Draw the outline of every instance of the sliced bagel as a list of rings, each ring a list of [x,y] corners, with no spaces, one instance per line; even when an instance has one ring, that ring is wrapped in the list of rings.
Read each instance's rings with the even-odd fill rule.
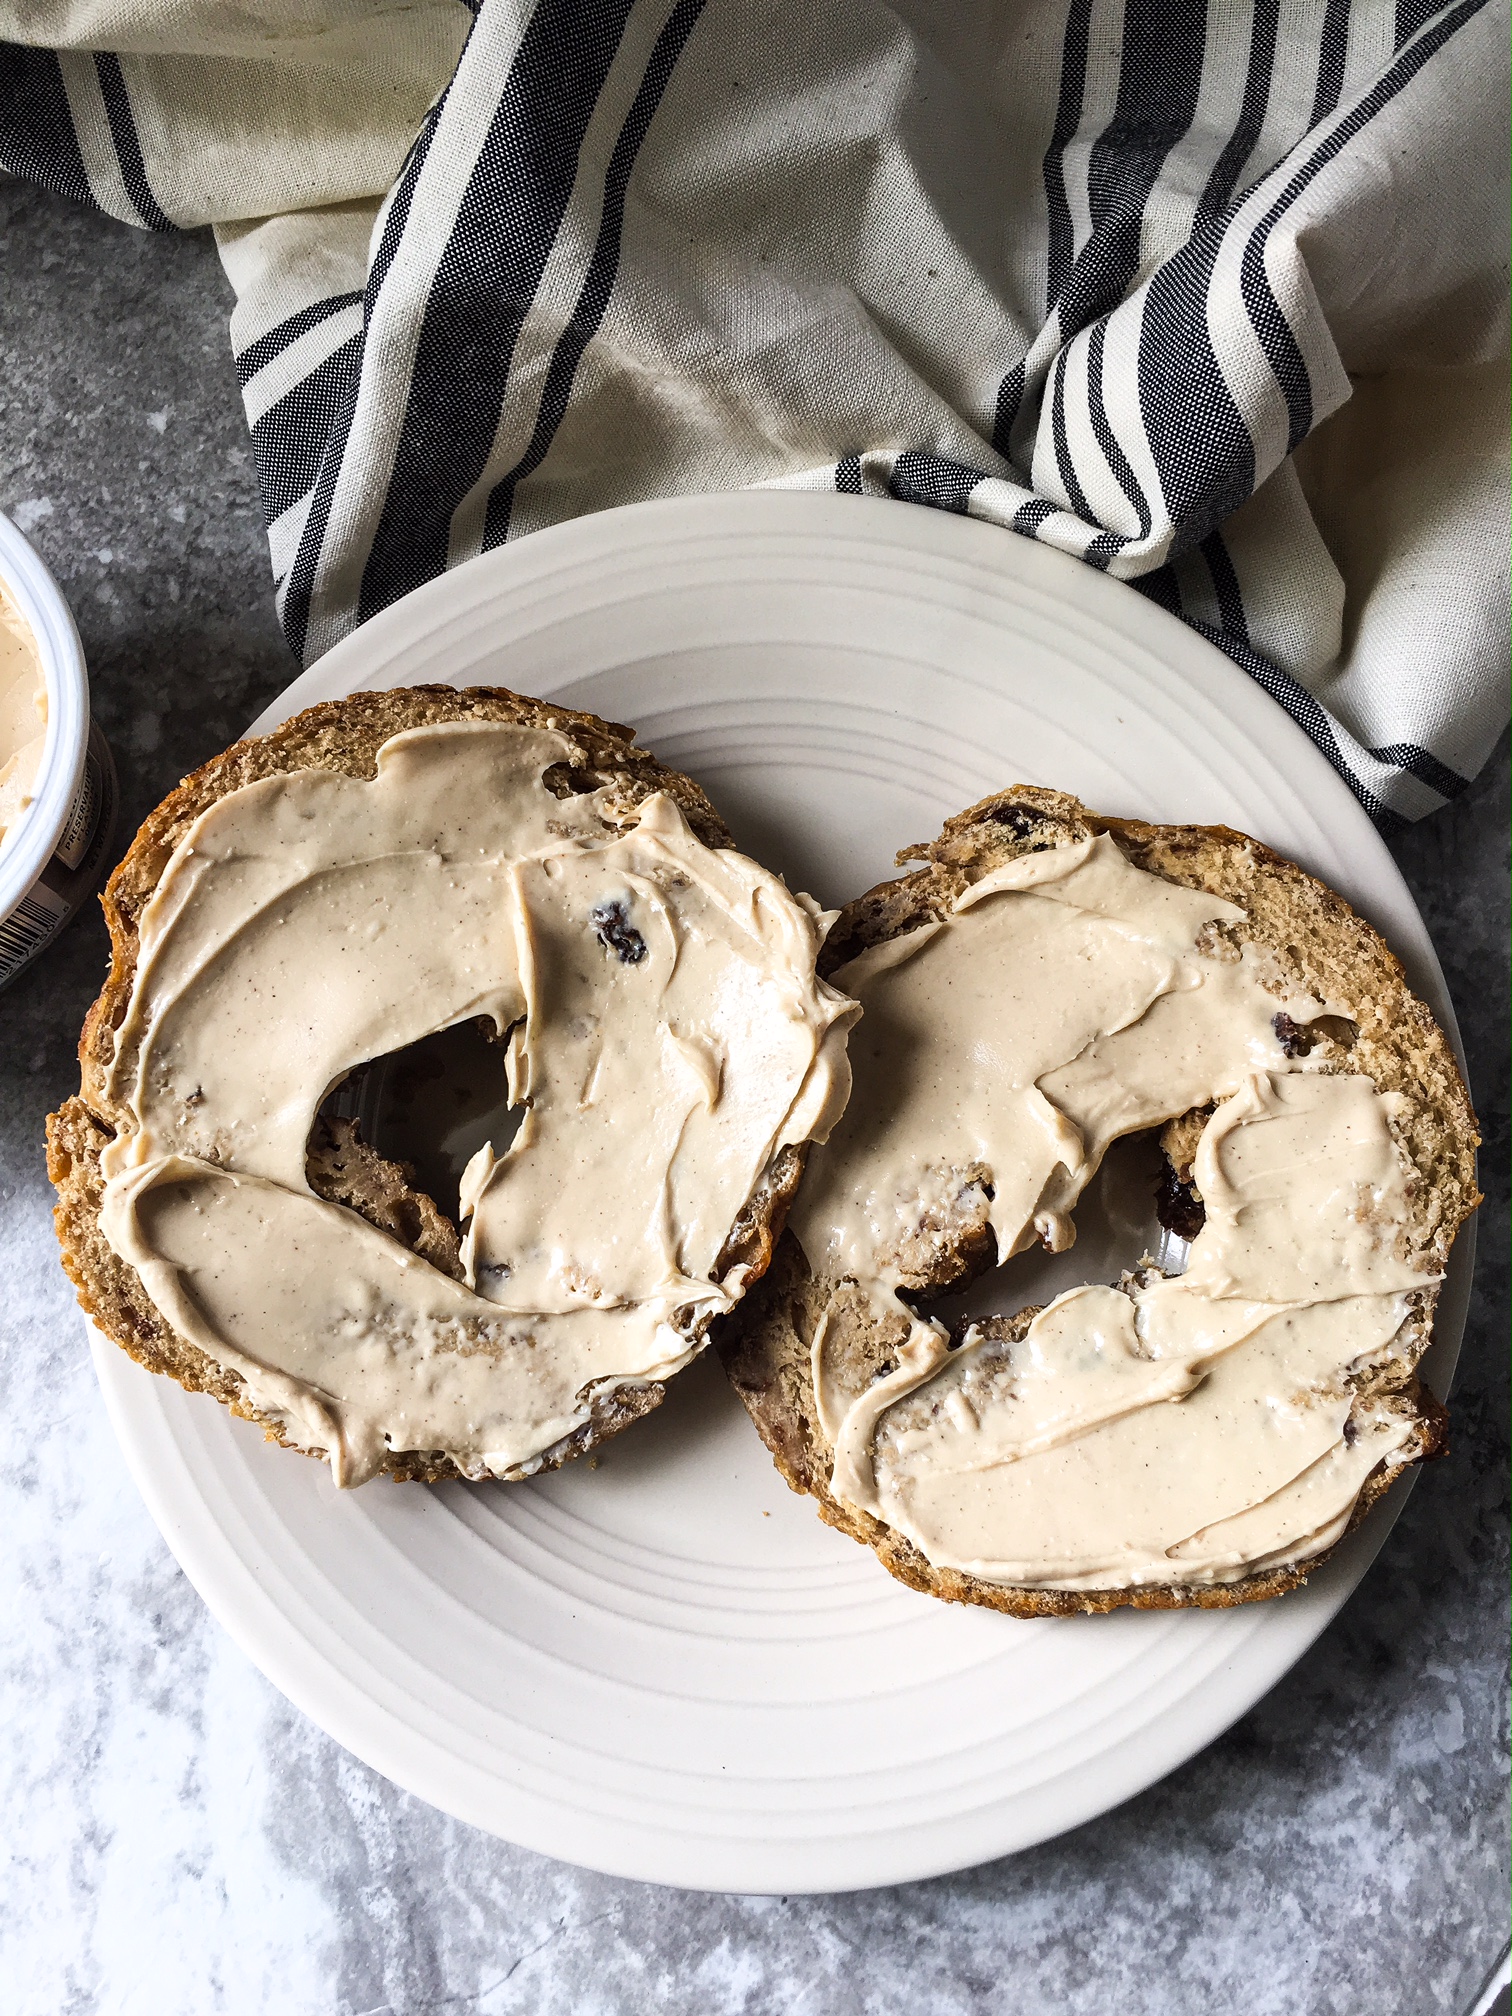
[[[605,837],[635,830],[639,808],[656,793],[672,801],[697,843],[720,853],[734,848],[729,832],[700,787],[634,744],[633,731],[580,712],[495,689],[429,687],[358,695],[312,707],[266,736],[245,739],[191,775],[147,818],[102,898],[113,945],[110,974],[85,1023],[80,1045],[81,1089],[48,1122],[48,1164],[58,1195],[55,1217],[65,1267],[91,1320],[140,1363],[264,1426],[269,1439],[325,1456],[282,1408],[258,1403],[246,1376],[172,1321],[141,1272],[112,1245],[103,1220],[111,1144],[127,1141],[139,1124],[121,1082],[117,1055],[127,1029],[137,985],[143,916],[202,815],[261,781],[319,772],[366,782],[379,776],[379,750],[407,731],[457,724],[497,724],[564,737],[564,759],[539,773],[538,781],[563,805],[563,828]],[[415,1184],[413,1170],[376,1152],[351,1121],[320,1113],[311,1129],[303,1172],[309,1195],[355,1216],[465,1295],[461,1230]],[[706,1278],[732,1295],[765,1269],[802,1168],[805,1141],[779,1139],[735,1212]],[[585,1453],[659,1403],[666,1389],[662,1378],[599,1380],[581,1393],[571,1431],[495,1475],[532,1475]],[[479,1473],[476,1465],[445,1449],[393,1447],[367,1467],[398,1479],[440,1480]],[[701,1306],[689,1311],[681,1331],[690,1352],[704,1341],[712,1311]],[[820,984],[825,1015],[842,1030],[853,1010]],[[808,962],[810,986],[820,930],[793,906],[812,941]],[[595,928],[609,964],[613,922]]]
[[[1327,886],[1261,844],[1230,829],[1162,826],[1101,816],[1064,793],[1017,785],[948,820],[938,839],[898,855],[920,866],[856,899],[842,911],[825,945],[820,969],[831,978],[868,951],[951,917],[965,891],[1019,858],[1108,835],[1128,862],[1163,881],[1227,900],[1245,917],[1211,924],[1206,949],[1222,961],[1263,953],[1277,1012],[1272,1021],[1281,1052],[1323,1075],[1363,1074],[1390,1100],[1390,1130],[1409,1175],[1410,1206],[1398,1256],[1426,1277],[1442,1275],[1456,1231],[1476,1206],[1476,1118],[1450,1045],[1380,936]],[[812,1265],[790,1226],[766,1277],[719,1331],[718,1350],[730,1378],[790,1487],[815,1498],[822,1519],[872,1548],[895,1577],[923,1592],[1024,1617],[1135,1608],[1223,1607],[1270,1597],[1299,1584],[1337,1545],[1210,1583],[1144,1578],[1120,1587],[1020,1586],[932,1559],[914,1539],[835,1489],[836,1451],[815,1382],[816,1338],[827,1377],[843,1395],[858,1396],[895,1374],[933,1299],[960,1289],[999,1259],[989,1218],[993,1171],[966,1165],[945,1172],[887,1257],[894,1290],[908,1299],[885,1309],[830,1257]],[[1396,1421],[1395,1445],[1365,1478],[1347,1523],[1350,1529],[1411,1463],[1444,1452],[1447,1416],[1414,1373],[1430,1339],[1438,1286],[1422,1285],[1406,1298],[1407,1318],[1389,1353],[1347,1375],[1345,1441],[1359,1419]],[[1159,1215],[1182,1238],[1197,1235],[1204,1211],[1192,1161],[1213,1108],[1171,1115],[1160,1136],[1167,1160]],[[1026,1308],[973,1325],[955,1322],[952,1350],[969,1334],[979,1348],[1011,1353],[1040,1311]],[[1307,1019],[1288,1017],[1280,1004],[1303,997],[1315,1005]],[[852,1054],[866,1042],[864,1016]],[[1013,1301],[1010,1266],[1002,1300]]]

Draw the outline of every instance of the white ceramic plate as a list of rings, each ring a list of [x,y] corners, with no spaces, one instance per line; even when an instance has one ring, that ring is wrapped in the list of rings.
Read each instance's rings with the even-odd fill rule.
[[[615,1874],[696,1888],[796,1893],[919,1879],[1030,1845],[1108,1809],[1189,1758],[1258,1700],[1336,1614],[1386,1535],[1400,1491],[1301,1592],[1241,1611],[1022,1623],[909,1593],[784,1487],[712,1358],[682,1376],[662,1410],[588,1464],[527,1485],[425,1488],[380,1482],[339,1497],[324,1467],[266,1446],[259,1433],[96,1340],[97,1371],[133,1473],[171,1548],[211,1609],[270,1679],[326,1731],[384,1774],[448,1812],[528,1847]],[[1451,1012],[1424,927],[1382,842],[1322,757],[1276,705],[1220,654],[1136,593],[1027,540],[928,510],[826,495],[746,495],[633,506],[537,535],[423,587],[331,652],[254,725],[263,731],[314,700],[413,682],[500,683],[636,723],[647,745],[706,784],[745,846],[832,904],[890,872],[894,850],[989,790],[1021,779],[1067,787],[1105,811],[1237,825],[1294,856],[1337,886],[1384,931],[1446,1023]],[[1463,1241],[1435,1348],[1440,1391],[1453,1367],[1469,1272]]]

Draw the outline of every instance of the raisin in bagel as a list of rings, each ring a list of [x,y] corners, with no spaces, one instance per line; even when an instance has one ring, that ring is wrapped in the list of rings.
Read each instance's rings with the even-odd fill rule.
[[[330,1459],[339,1481],[529,1475],[582,1454],[647,1411],[770,1257],[810,1139],[844,1102],[849,1003],[815,977],[820,924],[775,878],[741,856],[700,787],[635,746],[631,730],[497,689],[426,688],[359,695],[311,708],[268,735],[242,741],[185,780],[146,821],[105,891],[112,969],[81,1035],[82,1089],[49,1120],[49,1157],[64,1264],[91,1319],[137,1361],[263,1425],[269,1438]],[[363,1062],[476,1016],[500,1043],[498,1077],[525,1118],[507,1155],[480,1149],[463,1176],[462,1230],[346,1120],[320,1113],[329,1093]]]
[[[1022,1616],[1236,1604],[1273,1596],[1301,1582],[1411,1463],[1444,1450],[1445,1412],[1416,1379],[1454,1234],[1476,1205],[1474,1114],[1450,1045],[1379,936],[1325,885],[1242,833],[1106,818],[1051,790],[1015,786],[949,821],[937,840],[899,855],[923,865],[848,904],[827,939],[820,970],[862,1000],[851,1107],[809,1166],[769,1273],[718,1333],[726,1371],[788,1483],[912,1588]],[[1131,1250],[1123,1279],[975,1323],[929,1321],[930,1304],[1038,1240],[1058,1252],[1074,1237],[1069,1214],[1113,1138],[1158,1127],[1166,1161],[1159,1217],[1191,1249],[1184,1273]]]

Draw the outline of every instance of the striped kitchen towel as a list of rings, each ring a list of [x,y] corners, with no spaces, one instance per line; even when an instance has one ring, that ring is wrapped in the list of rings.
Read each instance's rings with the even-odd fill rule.
[[[625,0],[260,0],[0,0],[0,160],[13,171],[152,230],[212,224],[237,298],[230,329],[259,468],[282,623],[306,663],[413,586],[485,549],[583,512],[647,497],[763,485],[880,495],[982,518],[1128,580],[1218,643],[1303,724],[1383,825],[1437,808],[1478,769],[1505,721],[1507,645],[1507,0],[1497,0]]]

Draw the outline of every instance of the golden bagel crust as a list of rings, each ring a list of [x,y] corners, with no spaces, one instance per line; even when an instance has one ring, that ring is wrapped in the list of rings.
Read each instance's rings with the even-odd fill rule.
[[[151,1301],[134,1270],[115,1255],[98,1227],[104,1186],[99,1157],[129,1116],[106,1092],[116,1032],[127,1011],[136,971],[139,920],[180,841],[198,817],[220,798],[265,777],[313,768],[370,780],[381,745],[406,728],[473,720],[561,730],[582,748],[584,764],[552,766],[546,781],[562,798],[612,785],[615,805],[633,806],[656,791],[673,797],[701,841],[714,848],[734,845],[728,829],[700,787],[635,745],[632,729],[501,689],[431,686],[355,695],[309,708],[266,736],[245,738],[191,774],[145,820],[101,897],[113,948],[109,975],[84,1024],[79,1047],[82,1088],[47,1121],[48,1171],[59,1196],[54,1215],[64,1266],[90,1319],[138,1362],[262,1425],[269,1439],[293,1448],[283,1429],[248,1402],[242,1381],[172,1329]],[[447,1273],[459,1274],[457,1229],[413,1183],[413,1171],[378,1154],[357,1135],[352,1122],[319,1120],[313,1135],[306,1171],[316,1193],[354,1210]],[[715,1268],[720,1277],[739,1263],[756,1277],[769,1262],[803,1166],[803,1147],[782,1149],[735,1223]],[[589,1421],[542,1456],[535,1468],[552,1469],[592,1449],[662,1401],[665,1384],[648,1381],[594,1396]],[[400,1480],[442,1481],[462,1474],[444,1452],[392,1452],[383,1473]]]
[[[937,841],[904,849],[897,861],[924,864],[852,901],[840,914],[820,958],[826,977],[867,948],[946,915],[963,890],[1017,855],[1107,832],[1136,866],[1179,884],[1225,897],[1247,911],[1247,924],[1216,927],[1236,949],[1246,940],[1265,947],[1279,963],[1287,988],[1339,1006],[1358,1033],[1341,1026],[1309,1046],[1327,1070],[1363,1072],[1406,1104],[1392,1131],[1417,1172],[1407,1256],[1424,1271],[1441,1272],[1458,1228],[1481,1200],[1475,1181],[1476,1119],[1451,1046],[1380,936],[1326,885],[1255,840],[1227,828],[1163,826],[1099,815],[1066,793],[1015,785],[947,821]],[[814,1496],[822,1519],[872,1548],[898,1580],[947,1601],[973,1603],[1022,1617],[1143,1608],[1229,1607],[1272,1597],[1303,1582],[1329,1555],[1218,1586],[1159,1585],[1091,1592],[1012,1588],[932,1565],[912,1543],[883,1522],[834,1498],[827,1487],[834,1453],[816,1417],[809,1349],[821,1314],[831,1309],[825,1349],[840,1352],[850,1390],[874,1377],[901,1343],[901,1321],[879,1322],[837,1280],[814,1277],[794,1236],[785,1232],[767,1276],[722,1324],[716,1344],[725,1369],[791,1489]],[[1444,1454],[1448,1416],[1413,1372],[1430,1340],[1436,1288],[1415,1296],[1404,1356],[1353,1381],[1360,1400],[1387,1407],[1414,1424],[1407,1444],[1368,1476],[1351,1520],[1350,1531],[1410,1463]],[[969,1228],[937,1255],[918,1292],[922,1298],[960,1288],[995,1262],[995,1243]],[[1166,1128],[1162,1142],[1179,1175],[1187,1177],[1198,1117],[1185,1115]],[[1037,1311],[1028,1308],[978,1327],[1007,1341],[1020,1336]]]

